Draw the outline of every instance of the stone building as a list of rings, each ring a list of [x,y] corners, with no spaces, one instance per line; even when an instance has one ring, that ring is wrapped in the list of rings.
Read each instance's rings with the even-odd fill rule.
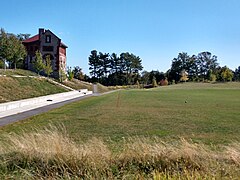
[[[35,59],[35,53],[38,49],[40,51],[43,57],[44,60],[48,54],[49,55],[51,60],[51,64],[53,69],[53,76],[58,79],[61,73],[62,72],[66,72],[66,52],[67,46],[62,42],[60,41],[62,40],[49,30],[47,30],[40,28],[38,34],[28,39],[23,41],[24,46],[26,47],[27,55],[26,59],[25,60],[25,65],[26,69],[34,71],[34,68],[33,63]]]

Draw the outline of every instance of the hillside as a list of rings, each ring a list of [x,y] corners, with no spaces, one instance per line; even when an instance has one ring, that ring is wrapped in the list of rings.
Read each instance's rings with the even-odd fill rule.
[[[82,81],[75,79],[71,80],[73,81],[66,81],[62,83],[67,86],[77,90],[80,89],[87,89],[91,91],[93,90],[93,84],[91,83],[87,83],[89,82]],[[98,93],[102,93],[107,92],[110,90],[111,90],[111,89],[99,83],[97,83],[97,85]]]
[[[39,79],[37,74],[30,71],[22,70],[0,70],[0,103],[29,98],[41,96],[58,93],[69,91],[64,88],[50,82],[46,79],[40,78]]]

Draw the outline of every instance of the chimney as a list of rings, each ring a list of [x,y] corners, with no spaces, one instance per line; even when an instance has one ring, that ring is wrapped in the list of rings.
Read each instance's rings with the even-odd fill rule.
[[[42,35],[45,31],[43,28],[39,28],[39,35]]]

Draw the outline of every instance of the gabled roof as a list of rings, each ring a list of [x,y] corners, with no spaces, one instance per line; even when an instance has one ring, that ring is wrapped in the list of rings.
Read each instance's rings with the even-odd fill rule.
[[[68,48],[68,46],[61,42],[60,46],[63,47]]]
[[[39,41],[39,35],[38,34],[30,38],[23,41],[23,43],[29,43],[37,41]],[[61,42],[60,46],[66,48],[68,48],[65,44]]]
[[[39,35],[38,34],[30,38],[23,41],[23,43],[27,43],[34,42],[39,40]]]

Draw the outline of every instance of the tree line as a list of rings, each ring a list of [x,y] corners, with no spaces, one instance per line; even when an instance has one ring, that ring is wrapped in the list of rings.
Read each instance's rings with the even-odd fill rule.
[[[99,54],[96,50],[92,50],[90,55],[89,58],[89,67],[91,77],[92,75],[91,81],[94,82],[99,82],[105,85],[124,85],[135,84],[138,80],[140,78],[139,73],[143,68],[142,63],[142,61],[140,57],[128,52],[122,53],[119,56],[115,53],[111,53],[113,54],[99,52]]]
[[[223,67],[219,66],[217,56],[212,54],[211,52],[202,52],[197,55],[189,55],[185,52],[179,53],[177,57],[172,60],[170,69],[165,72],[160,72],[157,70],[147,71],[143,71],[142,60],[140,57],[128,52],[121,53],[119,56],[115,53],[112,54],[99,52],[92,50],[88,60],[89,68],[91,77],[84,75],[81,68],[77,66],[72,69],[70,67],[67,72],[68,77],[93,82],[99,82],[105,85],[126,85],[141,84],[145,85],[154,84],[154,86],[158,84],[162,85],[170,83],[175,83],[189,81],[240,81],[240,66],[233,71],[226,66]],[[17,34],[7,33],[2,27],[0,30],[0,68],[6,68],[6,64],[10,68],[24,68],[24,60],[26,56],[26,50],[22,42],[24,40],[29,38],[31,34]],[[45,73],[47,75],[51,74],[52,70],[49,57],[43,65],[40,61],[43,61],[37,53],[36,51],[36,58],[37,60],[34,64],[36,71]]]
[[[115,53],[110,54],[108,53],[103,53],[92,50],[89,59],[89,68],[91,77],[90,80],[92,82],[99,82],[105,85],[127,85],[140,84],[153,86],[160,85],[164,85],[182,82],[190,81],[194,82],[219,81],[223,82],[230,81],[240,81],[240,66],[234,71],[227,67],[228,66],[220,67],[218,61],[217,56],[208,51],[199,53],[198,55],[189,55],[185,52],[179,53],[177,57],[173,59],[171,65],[170,69],[165,72],[161,72],[157,70],[147,71],[142,71],[141,75],[140,72],[143,69],[141,57],[128,53],[123,53],[119,56]]]
[[[233,71],[229,68],[226,66],[223,67],[219,66],[216,55],[212,55],[212,54],[213,53],[205,51],[207,52],[202,52],[197,55],[193,55],[191,56],[186,53],[186,52],[179,53],[177,57],[172,60],[171,68],[166,72],[166,76],[170,82],[192,81],[226,81],[239,80],[239,71],[240,67],[234,71]]]

